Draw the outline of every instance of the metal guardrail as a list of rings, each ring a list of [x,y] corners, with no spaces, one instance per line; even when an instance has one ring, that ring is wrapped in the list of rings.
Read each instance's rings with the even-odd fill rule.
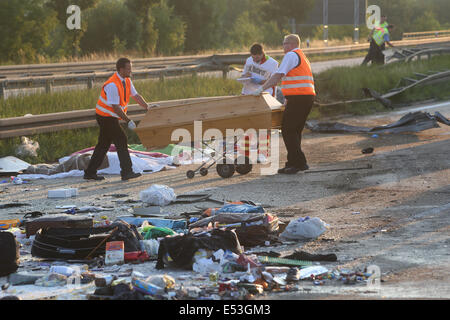
[[[419,32],[403,33],[403,39],[418,39],[418,38],[422,39],[435,38],[442,37],[446,37],[450,36],[450,30],[440,30],[438,31],[431,31]]]
[[[103,62],[74,63],[16,66],[8,66],[0,67],[0,98],[5,96],[5,91],[13,89],[46,88],[46,92],[51,93],[54,86],[84,85],[88,88],[92,88],[95,82],[103,82],[113,74],[115,66],[114,62]],[[133,79],[158,79],[163,80],[167,76],[175,76],[213,71],[222,71],[225,78],[232,64],[243,65],[250,54],[246,53],[218,54],[210,56],[193,56],[140,59],[133,60],[134,70]],[[309,48],[303,50],[308,55],[359,51],[368,49],[369,43],[319,48]],[[426,44],[450,43],[450,37],[436,39],[397,41],[392,42],[397,46],[418,46]],[[2,75],[11,72],[28,72],[39,73],[35,76],[18,77],[1,79]],[[274,50],[266,52],[273,56],[281,56],[285,53],[281,50]],[[52,75],[52,72],[59,72],[66,70],[65,74]]]
[[[0,118],[0,139],[23,136],[67,130],[86,128],[93,127],[97,125],[95,118],[95,108],[91,109],[45,114],[8,118]],[[177,105],[199,102],[209,100],[216,100],[226,98],[225,97],[207,97],[184,99],[166,101],[154,102],[163,107]],[[128,114],[131,119],[135,121],[140,121],[146,113],[144,109],[138,105],[129,105]]]

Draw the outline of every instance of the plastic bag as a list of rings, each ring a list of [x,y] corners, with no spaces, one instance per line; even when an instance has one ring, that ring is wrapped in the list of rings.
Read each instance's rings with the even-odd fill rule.
[[[158,255],[159,245],[159,241],[154,239],[150,239],[152,240],[142,240],[140,241],[141,247],[142,250],[147,252],[147,254],[151,257],[155,257]]]
[[[159,206],[165,206],[176,200],[176,195],[173,189],[167,186],[154,184],[149,188],[145,190],[140,192],[140,200],[148,204]]]
[[[305,218],[301,218],[291,221],[288,225],[285,230],[279,237],[286,240],[295,240],[307,238],[317,238],[326,231],[330,226],[324,222],[319,218],[316,217],[312,218],[307,217]]]
[[[203,275],[207,275],[215,272],[220,273],[222,272],[222,268],[219,263],[215,263],[212,259],[200,258],[202,259],[197,259],[193,264],[192,270]]]
[[[29,156],[33,157],[37,157],[37,151],[39,148],[39,143],[35,142],[30,139],[26,137],[21,137],[21,140],[22,144],[16,148],[16,155],[20,157],[20,156],[24,157]]]

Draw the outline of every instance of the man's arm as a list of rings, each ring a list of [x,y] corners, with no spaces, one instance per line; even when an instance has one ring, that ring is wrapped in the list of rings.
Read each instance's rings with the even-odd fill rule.
[[[125,114],[120,106],[121,105],[112,104],[112,108],[113,108],[115,113],[122,119],[128,123],[131,121],[126,114]]]
[[[149,106],[143,98],[143,97],[138,94],[134,96],[131,97],[143,108],[148,110]]]
[[[145,101],[143,97],[138,94],[132,97],[140,106],[147,110],[151,109],[149,108],[159,107],[159,105],[157,104],[150,104]]]
[[[284,75],[285,74],[279,73],[275,73],[264,83],[262,87],[263,91],[268,89],[269,88],[276,86],[280,82]]]
[[[390,37],[387,33],[384,37],[385,43],[389,45],[390,47],[394,47],[390,41]]]

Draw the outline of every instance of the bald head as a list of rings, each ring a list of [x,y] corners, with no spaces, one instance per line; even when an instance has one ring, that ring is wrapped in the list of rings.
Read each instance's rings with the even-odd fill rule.
[[[286,53],[296,48],[300,48],[301,41],[299,36],[296,34],[291,34],[284,37],[283,46],[283,48],[285,52]]]

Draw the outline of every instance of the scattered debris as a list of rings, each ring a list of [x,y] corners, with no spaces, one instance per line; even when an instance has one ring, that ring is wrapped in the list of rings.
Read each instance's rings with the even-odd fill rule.
[[[342,280],[342,285],[364,283],[370,275],[335,270],[316,264],[320,261],[333,263],[337,261],[336,254],[316,254],[298,250],[283,254],[263,247],[281,244],[280,223],[276,215],[265,212],[264,207],[240,201],[235,203],[221,202],[222,206],[213,214],[194,218],[176,219],[149,217],[121,216],[111,223],[106,215],[96,221],[91,217],[76,216],[69,214],[49,216],[39,212],[26,214],[27,221],[7,230],[24,246],[19,253],[31,254],[33,260],[26,260],[25,270],[13,271],[8,279],[9,286],[1,296],[16,294],[19,286],[30,286],[62,290],[74,281],[89,285],[81,289],[87,300],[126,300],[130,299],[171,300],[189,299],[208,300],[235,299],[252,299],[257,295],[263,295],[267,292],[283,292],[299,290],[301,281],[310,281],[312,285],[326,285],[328,281]],[[289,232],[291,228],[296,229],[295,240],[314,239],[330,227],[319,219],[306,217],[289,222],[283,233]],[[78,213],[105,208],[97,207],[86,207],[86,211],[74,205],[57,206],[57,208]],[[189,274],[172,277],[168,273],[160,274],[164,268],[171,270],[185,270]],[[209,199],[209,195],[186,199],[192,201]],[[256,247],[254,251],[247,250]]]
[[[281,239],[291,240],[306,239],[313,239],[317,238],[327,230],[330,226],[324,222],[320,218],[314,217],[312,218],[308,217],[303,218],[299,218],[290,222],[283,233],[280,236]]]
[[[22,157],[37,157],[37,151],[39,148],[39,143],[32,140],[26,137],[21,137],[21,145],[17,147],[16,151],[16,155]]]
[[[8,204],[4,204],[0,205],[0,209],[14,208],[19,207],[27,206],[31,206],[31,204],[25,203],[6,203]]]
[[[78,194],[78,189],[76,188],[66,188],[68,189],[63,189],[49,190],[48,193],[48,198],[67,198],[76,197]]]
[[[436,112],[434,116],[428,113],[417,111],[419,112],[408,113],[396,122],[385,126],[379,126],[371,128],[353,126],[335,122],[331,123],[321,123],[314,121],[307,122],[307,128],[314,132],[331,133],[391,133],[414,132],[418,132],[433,128],[438,128],[439,126],[438,122],[445,124],[450,125],[450,121],[437,112]]]
[[[176,195],[173,189],[167,186],[154,184],[149,188],[145,190],[140,192],[140,198],[142,202],[152,205],[159,206],[166,206],[176,200]]]

